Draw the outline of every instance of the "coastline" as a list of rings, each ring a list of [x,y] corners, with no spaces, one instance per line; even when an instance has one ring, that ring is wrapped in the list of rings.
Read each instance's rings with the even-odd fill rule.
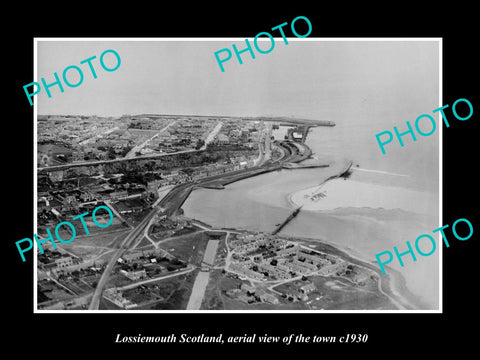
[[[367,181],[360,181],[355,178],[344,179],[337,177],[331,177],[320,183],[316,186],[297,191],[292,192],[287,195],[287,202],[293,209],[302,206],[303,210],[316,211],[331,211],[343,208],[364,208],[390,210],[403,210],[418,215],[425,215],[436,214],[438,207],[438,194],[410,189],[399,186],[393,186],[385,184],[374,183]]]
[[[351,254],[351,250],[333,243],[327,240],[322,240],[311,238],[288,236],[282,236],[292,241],[305,242],[309,248],[308,244],[314,243],[316,249],[319,245],[322,249],[319,251],[325,251],[344,258],[351,262],[369,269],[373,271],[378,275],[379,281],[379,286],[388,296],[393,298],[395,302],[399,302],[407,310],[432,310],[419,296],[411,292],[407,285],[406,280],[401,272],[390,268],[387,274],[383,275],[378,267],[364,259]]]
[[[430,232],[437,221],[438,205],[438,194],[401,187],[396,182],[393,186],[387,182],[385,175],[379,174],[380,180],[376,179],[373,183],[359,173],[354,173],[350,178],[330,177],[316,186],[292,192],[286,196],[286,201],[292,209],[302,206],[303,217],[282,233],[290,235],[298,233],[300,237],[307,234],[301,229],[308,221],[303,218],[316,219],[320,220],[318,239],[324,242],[328,239],[340,239],[336,242],[326,241],[354,257],[357,256],[365,261],[372,260],[374,254],[405,242],[405,239],[414,239],[418,234]],[[421,309],[439,309],[439,288],[431,284],[431,279],[438,284],[439,266],[432,257],[431,262],[409,264],[407,269],[395,266],[389,272],[391,276],[390,284],[391,293],[408,298],[410,303],[421,304]],[[362,240],[368,238],[369,246]],[[370,230],[375,227],[379,232]],[[310,199],[317,197],[315,202]]]

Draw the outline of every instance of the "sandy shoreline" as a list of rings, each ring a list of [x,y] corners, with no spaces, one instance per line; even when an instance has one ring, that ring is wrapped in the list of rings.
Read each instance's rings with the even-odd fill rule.
[[[429,232],[435,228],[425,224],[438,218],[438,194],[358,180],[358,176],[352,175],[353,179],[336,178],[324,181],[319,185],[287,194],[287,200],[292,208],[302,207],[303,217],[298,219],[294,232],[302,232],[301,227],[306,225],[305,217],[315,219],[318,223],[314,226],[320,230],[317,234],[322,240],[351,255],[372,262],[376,253],[390,249],[395,245],[404,244],[406,239],[415,239],[419,234]],[[393,267],[405,278],[408,289],[423,302],[429,303],[428,308],[436,309],[438,305],[438,284],[438,260],[437,255],[430,258],[410,264],[402,268],[392,263]],[[405,290],[399,284],[393,281],[391,285],[392,292],[399,294]],[[369,238],[368,244],[361,240]],[[287,227],[286,233],[293,231]]]
[[[293,208],[303,206],[303,210],[318,211],[328,211],[340,208],[368,208],[393,210],[398,209],[407,211],[418,214],[434,215],[438,213],[438,194],[413,190],[400,187],[369,183],[350,179],[336,178],[327,181],[317,186],[291,193],[287,197],[288,201]]]

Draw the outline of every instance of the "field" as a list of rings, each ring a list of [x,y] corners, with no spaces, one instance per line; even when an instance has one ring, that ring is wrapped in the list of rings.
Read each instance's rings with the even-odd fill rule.
[[[57,243],[57,246],[67,251],[72,253],[86,261],[100,256],[111,249],[115,249],[115,244],[120,243],[129,232],[129,229],[120,231],[100,233],[99,234],[77,237],[69,244]]]
[[[226,291],[232,289],[240,287],[242,283],[247,283],[237,278],[236,278],[222,274],[222,270],[215,270],[210,272],[210,280],[205,293],[201,309],[210,310],[305,310],[306,308],[304,304],[299,302],[293,303],[279,297],[278,296],[280,303],[275,305],[271,304],[257,302],[257,303],[248,304],[242,301],[231,298],[225,294]]]
[[[200,265],[203,259],[203,256],[209,239],[208,235],[204,231],[177,237],[173,239],[160,243],[159,248],[164,249],[172,255],[188,263],[196,265]]]
[[[60,286],[54,282],[47,279],[43,280],[37,282],[38,299],[38,303],[40,303],[52,300],[56,301],[70,299],[73,295]]]
[[[196,270],[189,273],[160,281],[154,283],[159,285],[159,294],[165,299],[153,305],[152,309],[165,310],[184,310],[186,308],[198,270]]]
[[[317,287],[317,292],[310,294],[309,298],[313,300],[310,306],[313,309],[340,310],[365,310],[369,309],[373,310],[392,309],[397,309],[387,298],[378,291],[369,291],[353,285],[349,282],[341,278],[331,277],[326,278],[319,276],[314,276],[309,278]]]

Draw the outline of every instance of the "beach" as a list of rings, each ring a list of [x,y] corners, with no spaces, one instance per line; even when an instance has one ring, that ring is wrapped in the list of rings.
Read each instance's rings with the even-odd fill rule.
[[[290,194],[288,198],[295,207],[302,206],[304,210],[319,211],[334,210],[338,208],[368,208],[392,210],[393,209],[399,209],[418,214],[436,214],[438,211],[438,194],[408,189],[400,187],[376,184],[352,179],[337,178],[328,181],[320,185],[306,189]]]

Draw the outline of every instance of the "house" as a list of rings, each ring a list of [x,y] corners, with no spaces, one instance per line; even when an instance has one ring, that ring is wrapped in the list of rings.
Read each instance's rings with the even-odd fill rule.
[[[241,291],[242,290],[246,292],[251,295],[256,293],[256,288],[245,283],[242,283],[241,287]]]
[[[223,134],[222,135],[221,133],[217,135],[217,140],[216,138],[217,143],[222,144],[228,144],[229,142],[229,137],[227,135]]]
[[[85,191],[80,194],[80,199],[84,202],[92,201],[95,200],[95,197],[91,192]]]
[[[49,174],[48,175],[51,181],[54,182],[62,181],[63,179],[63,171],[52,171],[54,172],[49,172]]]
[[[299,289],[299,293],[300,292],[303,294],[308,294],[317,290],[317,289],[314,283],[310,282],[306,284],[301,286]]]
[[[133,281],[139,280],[145,278],[147,275],[145,269],[141,269],[143,270],[131,270],[133,271],[120,270],[120,273],[127,277],[128,278]]]
[[[45,198],[39,198],[37,202],[37,209],[40,213],[41,212],[44,210],[49,210],[50,208],[49,204],[50,205],[49,201]]]
[[[264,290],[259,290],[256,295],[262,302],[273,304],[278,304],[279,302],[278,298],[275,295],[268,293]]]
[[[54,261],[57,267],[58,268],[62,268],[74,265],[74,258],[71,256],[67,254],[62,254],[62,256],[58,258]]]
[[[247,277],[252,278],[258,280],[265,280],[266,278],[264,274],[254,271],[249,269],[247,263],[240,264],[231,262],[229,266],[230,270]]]
[[[119,191],[115,191],[111,193],[110,194],[110,198],[113,200],[119,200],[124,199],[128,197],[128,192],[125,190],[117,190]]]

